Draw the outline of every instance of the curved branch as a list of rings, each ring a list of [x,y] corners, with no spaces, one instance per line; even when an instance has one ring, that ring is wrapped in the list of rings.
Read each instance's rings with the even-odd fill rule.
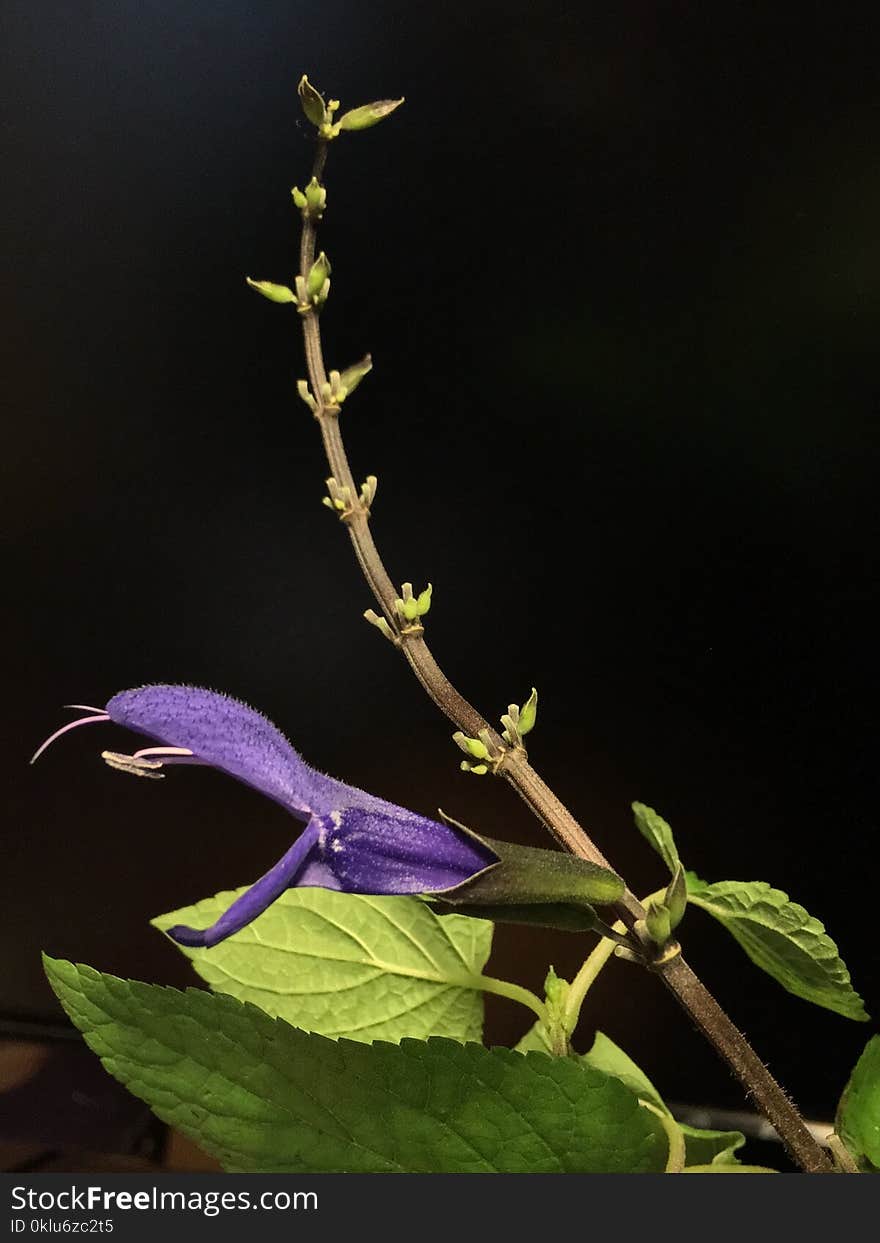
[[[777,1130],[790,1153],[806,1172],[833,1172],[833,1164],[804,1123],[797,1110],[744,1037],[678,953],[654,968],[698,1027],[725,1060]],[[556,840],[566,851],[601,866],[612,867],[581,826],[536,772],[521,749],[507,749],[499,770]],[[457,728],[472,737],[486,731],[497,748],[505,746],[499,735],[451,683],[434,658],[422,634],[405,634],[400,637],[400,648],[426,693]],[[331,475],[355,499],[358,495],[339,427],[339,408],[327,405],[321,395],[328,380],[321,345],[319,313],[312,308],[302,315],[305,354],[318,422]],[[344,519],[354,551],[369,587],[389,623],[396,629],[398,621],[395,603],[398,593],[380,557],[369,527],[369,509],[355,501]],[[306,214],[301,238],[300,271],[306,277],[315,259],[316,230],[314,221]],[[628,889],[614,911],[629,929],[644,916],[644,908]],[[319,139],[313,174],[320,181],[327,158],[327,142]]]

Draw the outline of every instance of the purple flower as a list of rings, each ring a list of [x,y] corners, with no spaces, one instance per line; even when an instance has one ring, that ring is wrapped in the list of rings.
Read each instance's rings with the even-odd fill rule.
[[[119,692],[102,709],[73,704],[92,713],[59,729],[35,752],[34,760],[59,736],[80,725],[111,721],[154,739],[161,745],[141,749],[130,755],[103,751],[103,758],[112,766],[140,776],[161,777],[164,765],[183,763],[209,765],[227,773],[277,801],[307,826],[288,851],[208,929],[173,926],[168,934],[182,945],[210,947],[219,943],[254,920],[288,888],[311,886],[362,894],[435,895],[456,888],[499,862],[499,857],[484,840],[463,829],[428,819],[320,773],[307,765],[271,721],[243,703],[220,693],[185,686],[155,685]]]

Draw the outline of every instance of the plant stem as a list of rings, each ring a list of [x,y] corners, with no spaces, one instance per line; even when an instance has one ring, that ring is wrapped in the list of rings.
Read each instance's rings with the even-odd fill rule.
[[[547,1026],[549,1017],[547,1008],[537,995],[526,988],[510,981],[480,975],[469,978],[467,986],[485,992],[504,997],[519,1003],[533,1011],[541,1023]]]
[[[616,947],[616,943],[607,938],[602,938],[584,962],[572,981],[566,998],[564,1026],[567,1033],[571,1035],[577,1023],[586,994],[603,968],[612,956]],[[624,929],[623,921],[618,921],[616,929]]]
[[[672,1116],[649,1101],[639,1099],[640,1106],[657,1116],[666,1134],[669,1150],[664,1173],[681,1173],[684,1167],[686,1155],[686,1146],[683,1131]]]
[[[797,1110],[723,1010],[678,954],[656,970],[698,1027],[733,1070],[776,1129],[794,1159],[808,1172],[832,1172],[833,1164],[806,1127]],[[561,846],[574,855],[604,867],[611,866],[580,825],[532,767],[523,749],[507,749],[499,770]],[[434,658],[422,634],[401,634],[399,647],[428,695],[461,732],[474,737],[486,730],[496,747],[504,748],[503,740],[449,681]],[[327,378],[323,355],[318,312],[311,310],[301,316],[309,380],[330,473],[355,499],[358,495],[341,436],[337,407],[327,407],[321,395]],[[398,593],[386,570],[369,529],[369,509],[356,501],[344,522],[364,577],[393,631],[399,629],[395,601]],[[301,236],[300,271],[306,277],[315,259],[316,230],[314,221],[306,215]],[[628,929],[645,913],[637,898],[628,889],[613,909]],[[327,142],[319,139],[312,176],[321,179],[327,156]]]

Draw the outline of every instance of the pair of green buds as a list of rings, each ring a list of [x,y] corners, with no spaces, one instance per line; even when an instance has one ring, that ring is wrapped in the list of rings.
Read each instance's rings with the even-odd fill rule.
[[[433,588],[431,583],[419,594],[415,596],[411,583],[402,583],[400,597],[395,598],[394,605],[400,623],[398,631],[393,630],[387,620],[371,609],[365,611],[364,618],[394,644],[399,645],[401,637],[419,635],[424,631],[420,619],[430,610]]]
[[[319,138],[328,141],[337,138],[341,132],[363,130],[371,127],[392,113],[404,102],[403,98],[395,100],[381,100],[349,110],[337,120],[333,119],[340,106],[338,99],[326,101],[304,74],[298,85],[298,94],[304,112],[308,120],[317,127]]]
[[[246,277],[247,284],[272,302],[280,304],[295,304],[299,313],[304,315],[321,309],[329,296],[331,266],[323,250],[305,275],[298,275],[295,279],[295,292],[287,286],[267,281],[259,281]]]
[[[317,221],[321,219],[326,206],[327,196],[326,190],[318,181],[314,175],[306,187],[305,191],[301,191],[297,186],[291,187],[291,194],[294,204],[301,212],[305,220]]]
[[[490,771],[497,772],[505,753],[504,749],[494,743],[488,730],[481,730],[478,737],[470,737],[459,731],[453,734],[453,739],[459,747],[469,758],[461,762],[460,769],[478,776],[486,775]],[[524,750],[522,738],[532,730],[536,722],[538,695],[533,687],[530,696],[522,706],[510,703],[507,713],[501,716],[502,736],[509,747],[515,750]]]

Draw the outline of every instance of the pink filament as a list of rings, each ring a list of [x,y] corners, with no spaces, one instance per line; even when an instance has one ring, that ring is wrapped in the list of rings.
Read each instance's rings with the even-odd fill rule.
[[[33,764],[46,749],[59,737],[69,731],[81,725],[89,723],[105,722],[110,720],[109,714],[102,712],[97,715],[78,719],[60,728],[43,742],[31,758],[30,763]]]

